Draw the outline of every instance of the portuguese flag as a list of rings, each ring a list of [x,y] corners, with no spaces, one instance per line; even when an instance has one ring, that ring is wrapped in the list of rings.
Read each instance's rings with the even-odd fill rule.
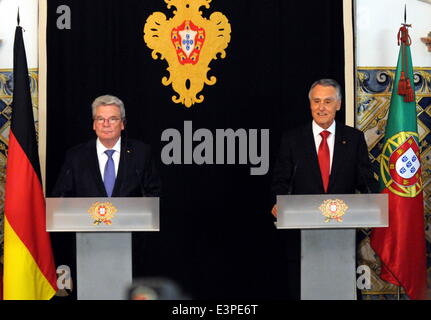
[[[400,46],[400,50],[388,117],[385,134],[384,145],[381,156],[380,169],[380,191],[388,194],[389,202],[389,228],[375,228],[371,235],[371,246],[382,261],[382,269],[380,277],[384,280],[396,285],[403,287],[410,299],[425,299],[427,286],[425,236],[424,223],[424,208],[423,201],[419,139],[417,128],[416,101],[415,103],[412,61],[410,50],[411,41],[408,32],[409,25],[403,24],[398,34],[398,42]]]
[[[14,54],[14,86],[11,127],[9,139],[6,179],[5,209],[4,252],[4,268],[3,299],[8,300],[19,300],[48,299],[52,298],[56,291],[56,273],[49,234],[46,232],[45,209],[45,202],[42,188],[37,145],[26,58],[22,32],[22,28],[18,26],[15,33]]]

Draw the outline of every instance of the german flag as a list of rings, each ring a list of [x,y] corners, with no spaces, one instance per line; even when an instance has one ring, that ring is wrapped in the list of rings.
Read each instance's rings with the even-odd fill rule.
[[[8,300],[32,300],[51,299],[56,292],[56,273],[49,234],[46,232],[45,209],[45,201],[42,187],[35,128],[31,98],[25,49],[21,27],[17,26],[15,35],[14,52],[14,88],[11,127],[9,139],[6,179],[5,211],[4,252],[4,270],[3,299]]]

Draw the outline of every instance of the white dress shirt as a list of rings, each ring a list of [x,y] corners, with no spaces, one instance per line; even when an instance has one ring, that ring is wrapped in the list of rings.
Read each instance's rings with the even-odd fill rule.
[[[100,170],[102,179],[103,181],[104,176],[104,172],[105,168],[108,158],[107,154],[104,152],[107,150],[115,150],[112,157],[114,162],[115,168],[115,176],[117,176],[120,158],[121,150],[121,136],[119,139],[112,149],[110,149],[106,148],[100,141],[97,137],[96,143],[96,147],[99,165]]]
[[[332,168],[332,166],[334,149],[335,139],[336,122],[334,120],[331,126],[327,129],[325,129],[321,128],[313,119],[312,126],[313,133],[316,149],[316,153],[318,154],[319,147],[322,140],[320,133],[325,130],[330,132],[331,134],[328,136],[327,141],[329,149],[330,155],[330,172]]]

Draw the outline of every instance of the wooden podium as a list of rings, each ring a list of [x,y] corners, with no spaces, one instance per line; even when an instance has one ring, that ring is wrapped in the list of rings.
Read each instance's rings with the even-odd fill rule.
[[[387,194],[355,194],[333,195],[323,194],[325,195],[295,195],[277,196],[278,215],[277,224],[277,229],[301,229],[301,300],[356,300],[356,228],[365,228],[388,227],[388,203]]]
[[[159,231],[159,198],[46,198],[46,224],[48,232],[76,232],[77,285],[77,300],[121,300],[126,299],[126,293],[132,282],[132,232],[147,231]]]

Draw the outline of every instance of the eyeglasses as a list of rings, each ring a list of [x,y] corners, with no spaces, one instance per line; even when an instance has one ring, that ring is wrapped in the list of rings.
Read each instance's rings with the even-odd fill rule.
[[[323,103],[323,105],[328,106],[334,103],[337,100],[334,98],[330,98],[322,100],[318,98],[314,99],[311,99],[311,102],[314,104],[319,105]]]
[[[119,117],[111,117],[107,119],[106,119],[102,117],[98,117],[94,118],[94,120],[95,121],[99,124],[104,124],[106,120],[110,124],[115,124],[122,119],[118,118]]]

